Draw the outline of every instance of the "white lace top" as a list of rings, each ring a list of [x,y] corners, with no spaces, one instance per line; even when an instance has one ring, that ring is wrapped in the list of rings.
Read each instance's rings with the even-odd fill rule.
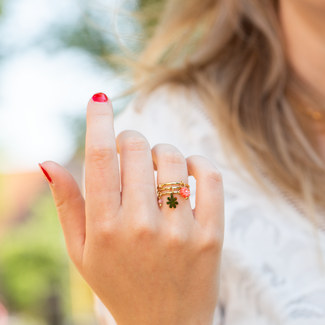
[[[225,194],[225,236],[223,253],[220,298],[215,311],[214,325],[253,325],[276,324],[299,325],[325,325],[325,230],[316,229],[299,210],[299,203],[289,199],[276,187],[270,181],[273,197],[261,191],[243,170],[243,175],[240,175],[230,168],[220,144],[220,138],[214,126],[196,99],[188,99],[182,95],[170,95],[162,88],[152,94],[145,103],[140,113],[136,112],[133,103],[115,118],[115,132],[116,136],[123,130],[132,129],[141,132],[148,140],[151,146],[160,143],[170,143],[177,147],[185,157],[195,154],[203,155],[214,162],[223,175]],[[96,309],[104,325],[116,325],[106,308],[97,300]],[[195,180],[191,176],[188,181],[191,188],[191,205],[195,207]],[[324,220],[325,216],[318,216]]]

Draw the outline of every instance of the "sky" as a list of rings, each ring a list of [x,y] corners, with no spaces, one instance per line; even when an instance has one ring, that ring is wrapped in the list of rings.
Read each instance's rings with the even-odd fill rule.
[[[67,50],[50,53],[38,45],[31,45],[54,21],[79,19],[78,12],[75,0],[10,0],[5,11],[6,15],[0,29],[0,46],[4,48],[19,48],[14,53],[0,62],[0,173],[12,173],[34,171],[38,170],[38,164],[49,159],[63,165],[70,160],[73,150],[73,136],[64,120],[64,115],[85,115],[87,103],[94,93],[104,92],[110,97],[116,96],[121,89],[121,82],[109,71],[99,68],[87,55],[76,50]]]

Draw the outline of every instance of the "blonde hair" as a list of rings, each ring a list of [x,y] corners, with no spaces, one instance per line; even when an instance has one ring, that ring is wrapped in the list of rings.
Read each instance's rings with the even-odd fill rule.
[[[230,155],[235,153],[246,168],[265,189],[265,184],[260,174],[256,172],[256,165],[252,162],[257,162],[265,174],[283,189],[295,197],[304,200],[311,209],[317,205],[325,209],[325,165],[320,154],[310,120],[304,113],[307,106],[312,107],[323,113],[325,109],[319,94],[296,75],[286,59],[279,21],[277,0],[169,0],[150,38],[135,67],[135,79],[144,95],[163,84],[180,85],[198,93],[222,137],[224,146]]]

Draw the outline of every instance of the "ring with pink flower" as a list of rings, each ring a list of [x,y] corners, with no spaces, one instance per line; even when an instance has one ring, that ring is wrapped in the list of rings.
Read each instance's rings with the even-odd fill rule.
[[[180,182],[160,183],[157,187],[157,193],[158,205],[161,207],[163,203],[162,199],[160,198],[164,195],[170,195],[167,199],[166,205],[167,204],[171,208],[175,208],[178,204],[177,197],[174,196],[174,194],[179,194],[184,198],[185,198],[187,201],[190,196],[190,186],[184,182],[182,181]]]

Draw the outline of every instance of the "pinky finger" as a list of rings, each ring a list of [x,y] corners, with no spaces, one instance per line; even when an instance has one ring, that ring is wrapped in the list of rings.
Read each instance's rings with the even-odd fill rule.
[[[186,159],[189,175],[193,176],[196,180],[196,190],[195,207],[194,211],[196,220],[200,223],[203,228],[212,227],[211,230],[217,228],[223,231],[224,221],[224,200],[223,183],[221,174],[211,160],[199,155],[192,155]]]

